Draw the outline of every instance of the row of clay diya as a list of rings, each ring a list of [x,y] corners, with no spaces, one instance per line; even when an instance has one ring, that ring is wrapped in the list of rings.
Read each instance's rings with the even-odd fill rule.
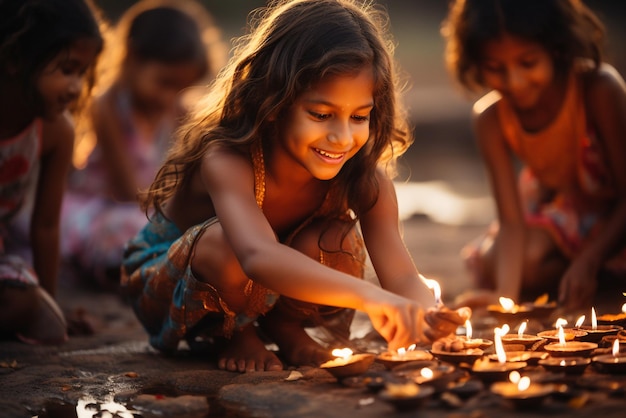
[[[610,373],[626,373],[626,355],[620,355],[620,342],[626,343],[626,332],[615,336],[611,354],[591,355],[598,347],[597,343],[578,341],[570,337],[563,327],[565,321],[557,321],[557,340],[543,345],[544,351],[506,352],[503,342],[508,340],[517,341],[532,338],[524,332],[524,322],[519,328],[517,334],[509,334],[508,324],[494,330],[494,341],[471,338],[471,323],[466,323],[467,335],[435,342],[430,350],[418,349],[413,346],[393,352],[386,352],[376,355],[368,353],[354,354],[348,349],[334,350],[335,359],[320,366],[342,381],[366,373],[374,361],[381,363],[395,376],[403,379],[384,378],[370,379],[369,386],[380,391],[379,397],[400,409],[417,407],[434,394],[436,390],[454,393],[458,396],[476,393],[482,389],[484,384],[491,384],[491,392],[524,407],[537,400],[544,399],[557,389],[554,385],[531,382],[528,376],[521,377],[521,373],[529,366],[541,366],[547,371],[557,373],[582,373],[587,366],[593,363],[599,371]],[[455,370],[467,370],[469,374],[455,374]],[[495,345],[495,354],[484,353]],[[545,339],[549,341],[554,333],[550,331]]]

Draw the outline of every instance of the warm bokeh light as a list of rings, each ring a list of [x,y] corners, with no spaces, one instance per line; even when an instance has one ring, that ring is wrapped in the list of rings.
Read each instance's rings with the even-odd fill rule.
[[[353,352],[351,349],[347,348],[343,348],[341,349],[333,349],[332,352],[331,352],[333,356],[341,358],[346,359],[352,356]]]
[[[512,312],[514,309],[516,305],[514,301],[512,299],[504,297],[499,297],[499,302],[501,305],[504,311],[508,312]]]
[[[432,379],[434,375],[434,372],[429,368],[422,368],[420,372],[421,376],[426,379]]]

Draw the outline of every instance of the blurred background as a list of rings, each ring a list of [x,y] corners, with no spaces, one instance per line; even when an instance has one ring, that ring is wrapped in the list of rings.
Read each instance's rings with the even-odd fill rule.
[[[408,80],[408,86],[404,98],[409,107],[416,141],[401,161],[398,189],[402,218],[407,219],[414,215],[425,216],[436,222],[453,225],[486,224],[493,215],[493,209],[486,180],[473,139],[469,121],[471,98],[466,96],[453,83],[447,73],[443,61],[444,43],[439,31],[448,7],[448,0],[377,0],[389,13],[392,33],[396,41],[396,57]],[[607,57],[622,73],[626,74],[626,48],[622,42],[626,37],[626,2],[611,0],[587,0],[586,4],[597,13],[606,25],[608,34]],[[200,0],[215,19],[222,32],[222,39],[230,49],[231,39],[245,33],[248,12],[265,4],[265,0]],[[98,4],[109,21],[114,23],[124,11],[136,1],[130,0],[99,0]]]

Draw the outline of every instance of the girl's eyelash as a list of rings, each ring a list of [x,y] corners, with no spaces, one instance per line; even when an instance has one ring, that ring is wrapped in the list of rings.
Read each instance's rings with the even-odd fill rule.
[[[352,117],[354,118],[352,119],[358,120],[356,121],[362,122],[369,121],[369,116],[366,116],[356,115]]]
[[[318,119],[322,120],[326,119],[331,116],[329,114],[325,114],[312,111],[309,111],[309,114],[315,118]]]

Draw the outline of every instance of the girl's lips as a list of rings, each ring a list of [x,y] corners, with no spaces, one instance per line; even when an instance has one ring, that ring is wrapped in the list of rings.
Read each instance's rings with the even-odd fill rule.
[[[314,148],[314,151],[326,161],[332,163],[337,163],[342,161],[345,155],[345,153],[338,153],[330,152],[316,148]]]

